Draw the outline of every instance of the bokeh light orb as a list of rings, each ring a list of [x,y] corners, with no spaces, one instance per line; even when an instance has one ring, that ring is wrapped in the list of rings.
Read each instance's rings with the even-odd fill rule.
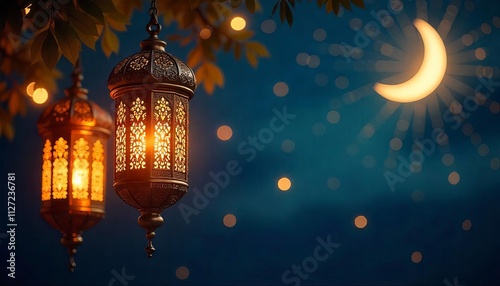
[[[469,231],[471,229],[472,225],[471,221],[467,219],[468,220],[463,221],[462,226],[463,230],[465,231]]]
[[[279,179],[277,184],[278,188],[282,191],[288,191],[291,187],[291,181],[290,179],[286,177],[283,177]]]
[[[360,215],[355,218],[354,223],[357,228],[362,229],[366,227],[367,225],[367,218],[365,216],[361,215]]]
[[[226,214],[223,219],[223,223],[226,227],[231,228],[235,226],[237,221],[235,215],[231,214]]]
[[[48,93],[46,89],[44,88],[38,88],[34,90],[32,97],[34,102],[38,104],[42,104],[46,102],[48,98]]]
[[[36,84],[35,82],[31,82],[26,88],[26,93],[27,91],[28,96],[32,97],[35,89],[35,84]]]
[[[205,40],[210,38],[210,37],[212,33],[210,29],[205,28],[201,30],[199,34],[200,38]]]
[[[224,126],[220,126],[217,130],[217,136],[220,140],[225,141],[229,140],[232,137],[233,133],[232,128],[226,125],[222,125]]]
[[[236,31],[240,31],[244,29],[246,26],[246,21],[244,18],[237,16],[232,19],[230,24],[232,29]]]
[[[189,269],[187,267],[183,266],[176,268],[176,277],[180,280],[184,280],[188,278],[189,276]]]
[[[415,263],[419,263],[421,262],[423,257],[421,252],[417,251],[416,251],[412,253],[411,258],[412,262]]]

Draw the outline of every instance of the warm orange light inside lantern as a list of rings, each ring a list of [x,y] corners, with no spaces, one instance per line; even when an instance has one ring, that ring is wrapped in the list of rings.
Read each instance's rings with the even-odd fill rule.
[[[103,201],[104,197],[104,147],[100,140],[96,140],[90,149],[88,141],[83,138],[77,139],[73,147],[71,156],[69,154],[67,141],[60,137],[55,143],[53,149],[50,140],[46,140],[43,151],[42,180],[42,201],[53,199],[63,199],[67,198],[68,181],[69,166],[72,166],[71,173],[72,197],[76,199],[89,199],[89,190],[91,201]],[[70,165],[68,162],[68,157],[74,158]]]

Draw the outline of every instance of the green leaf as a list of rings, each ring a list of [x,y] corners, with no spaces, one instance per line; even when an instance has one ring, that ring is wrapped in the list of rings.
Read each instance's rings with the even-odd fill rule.
[[[187,64],[192,68],[196,67],[201,61],[203,57],[203,49],[200,47],[202,46],[197,46],[196,48],[192,49],[188,55],[187,60]]]
[[[286,6],[285,4],[286,10],[286,19],[290,27],[291,25],[292,27],[293,19],[293,14],[288,4]]]
[[[58,45],[55,39],[53,33],[48,30],[47,36],[46,37],[43,43],[41,53],[42,58],[46,66],[49,70],[53,69],[57,63],[60,57]]]
[[[101,40],[101,46],[104,53],[108,58],[110,56],[112,52],[117,53],[119,49],[119,42],[118,38],[114,32],[112,31],[108,25],[105,25],[104,28],[103,34]]]
[[[214,55],[213,48],[214,50],[213,46],[206,41],[203,41],[201,46],[203,51],[202,52],[203,59],[206,61],[210,61],[215,62],[216,60],[215,53]]]
[[[65,57],[74,65],[75,65],[80,53],[81,47],[81,43],[78,36],[76,32],[68,23],[61,20],[55,19],[55,35],[60,49]]]
[[[91,49],[95,51],[95,44],[97,40],[97,37],[80,33],[77,33],[78,37],[83,44],[84,44]]]
[[[200,0],[189,0],[189,2],[191,9],[194,9],[198,7],[200,3]]]
[[[6,89],[7,85],[7,83],[5,82],[0,82],[0,92],[2,92]],[[1,103],[1,99],[0,101]]]
[[[241,4],[243,0],[231,0],[229,1],[232,8],[234,9],[238,8]]]
[[[351,0],[352,3],[356,6],[360,8],[365,8],[364,1],[362,0]]]
[[[2,108],[0,108],[0,136],[4,136],[8,138],[11,142],[14,137],[14,129],[12,125],[12,116],[6,111]]]
[[[270,54],[267,48],[262,44],[258,42],[250,42],[246,44],[246,49],[251,51],[261,57],[269,57],[270,55]]]
[[[203,84],[205,90],[208,94],[212,94],[214,90],[216,85],[220,87],[224,86],[224,77],[219,67],[214,64],[209,62],[205,62],[205,63],[201,65],[195,72],[196,77],[198,82]]]
[[[233,42],[234,41],[230,41],[228,40],[224,42],[223,46],[223,50],[226,52],[227,52],[231,49]]]
[[[236,59],[239,60],[241,57],[241,44],[237,43],[235,46],[234,53]]]
[[[326,4],[327,12],[328,13],[334,12],[335,15],[338,15],[340,8],[340,0],[327,0]]]
[[[21,111],[20,110],[21,99],[19,95],[15,90],[11,90],[10,92],[8,106],[9,113],[13,116],[14,116]]]
[[[232,34],[231,35],[231,39],[239,41],[242,41],[250,39],[254,34],[254,32],[249,30],[243,30],[236,32]]]
[[[31,60],[32,64],[37,62],[41,60],[42,59],[41,54],[42,46],[48,33],[49,33],[49,30],[45,30],[37,35],[32,42],[31,47]]]
[[[183,47],[188,45],[193,39],[192,40],[191,36],[187,36],[183,38],[179,43],[179,45]]]
[[[352,11],[351,4],[350,0],[340,0],[342,6],[346,9],[350,11]]]
[[[92,17],[91,17],[87,14],[83,12],[78,11],[74,10],[76,11],[71,11],[71,13],[68,12],[68,20],[70,24],[74,29],[80,33],[90,35],[98,36],[99,34],[95,23]]]
[[[256,54],[251,51],[247,49],[246,52],[246,57],[249,64],[254,68],[258,66],[258,58]]]
[[[254,12],[255,14],[256,6],[255,0],[246,0],[245,2],[246,6],[247,10],[253,14]]]
[[[100,10],[105,13],[114,11],[116,10],[115,6],[111,0],[96,0],[95,3],[95,4],[99,6]]]
[[[97,22],[101,24],[104,22],[104,18],[103,13],[100,7],[94,2],[86,0],[78,0],[78,4],[79,4],[82,10],[93,17],[99,21]]]
[[[126,16],[121,13],[117,11],[113,11],[115,12],[106,13],[106,20],[109,25],[115,30],[120,31],[126,31],[126,26],[129,22]]]
[[[274,15],[278,7],[278,4],[281,2],[277,1],[273,7],[271,15]]]
[[[182,38],[183,37],[179,34],[169,34],[171,35],[167,35],[167,37],[166,37],[169,42],[176,42],[181,40]]]
[[[286,16],[285,8],[286,10],[285,6],[287,5],[285,0],[281,0],[280,11],[280,19],[282,24],[285,20]]]

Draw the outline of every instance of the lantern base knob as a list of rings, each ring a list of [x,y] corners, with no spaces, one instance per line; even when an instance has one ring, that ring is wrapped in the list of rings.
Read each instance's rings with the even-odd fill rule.
[[[77,251],[76,248],[83,243],[83,239],[81,235],[81,233],[63,233],[63,236],[60,241],[62,245],[68,248],[69,258],[69,271],[74,272],[76,267],[76,263],[74,257]]]
[[[148,240],[148,244],[145,250],[148,254],[148,258],[151,258],[156,249],[153,247],[152,240],[155,236],[155,230],[162,225],[164,221],[160,214],[160,212],[156,211],[141,211],[141,214],[138,219],[138,224],[146,230],[146,237]]]

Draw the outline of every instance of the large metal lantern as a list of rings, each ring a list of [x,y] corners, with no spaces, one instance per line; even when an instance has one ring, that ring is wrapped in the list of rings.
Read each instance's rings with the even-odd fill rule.
[[[38,121],[39,133],[43,139],[43,153],[41,195],[41,215],[50,225],[62,232],[61,244],[68,248],[70,256],[70,270],[74,271],[76,264],[73,257],[76,252],[76,248],[83,242],[82,232],[92,227],[102,219],[105,213],[106,143],[112,128],[112,117],[97,105],[87,99],[88,91],[80,86],[83,78],[78,63],[72,75],[73,86],[67,89],[65,98],[48,107],[42,114]]]
[[[108,84],[110,95],[115,101],[115,163],[114,188],[119,197],[129,205],[139,210],[141,214],[138,219],[138,224],[145,229],[148,242],[146,250],[150,258],[155,250],[152,244],[156,229],[163,224],[162,211],[176,203],[188,190],[188,157],[189,101],[194,95],[196,85],[195,74],[185,63],[165,51],[166,43],[157,38],[161,28],[157,21],[156,1],[153,1],[150,11],[151,19],[146,28],[151,37],[141,42],[141,51],[119,62],[109,76]]]

